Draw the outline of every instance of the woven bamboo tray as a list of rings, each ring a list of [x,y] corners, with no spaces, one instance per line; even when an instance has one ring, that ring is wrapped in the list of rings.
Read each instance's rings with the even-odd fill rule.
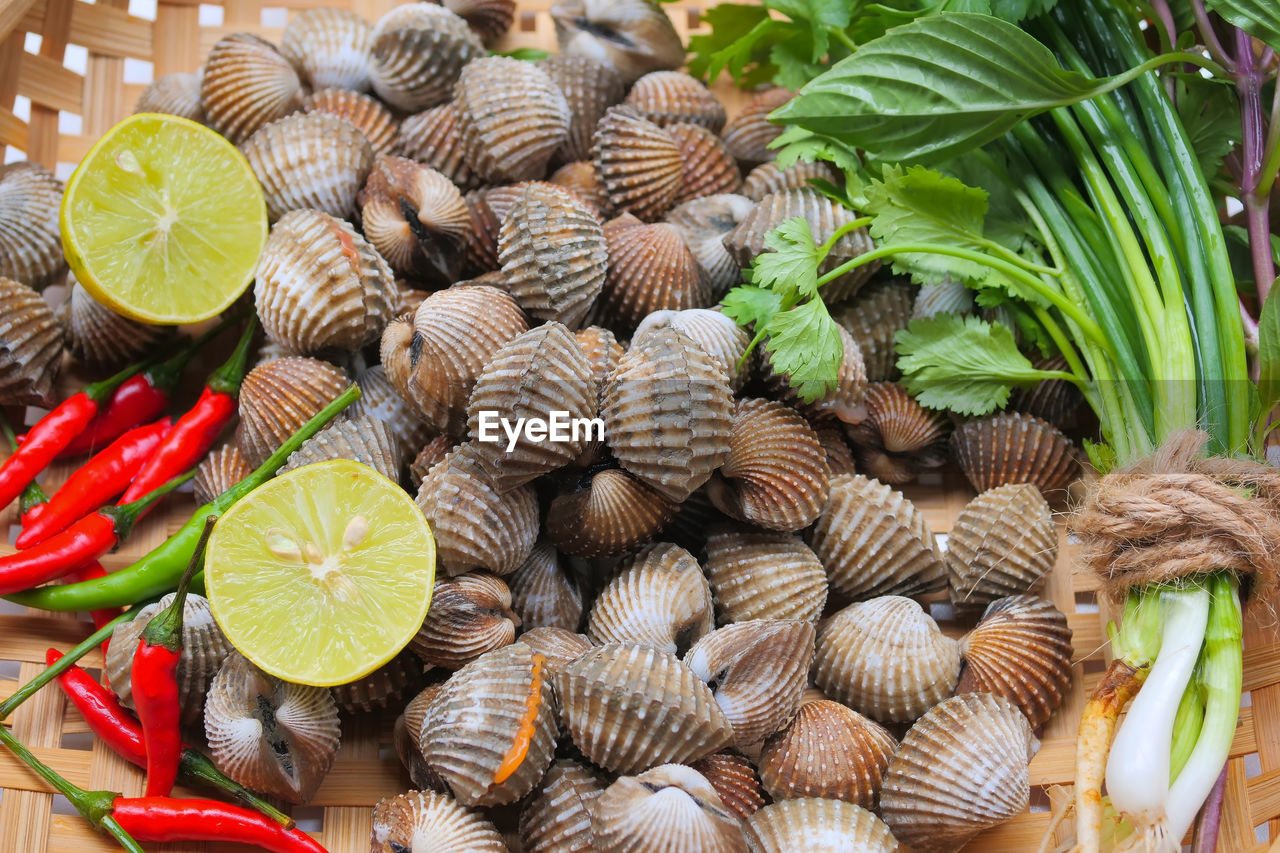
[[[7,146],[6,160],[29,158],[66,174],[102,133],[127,114],[150,76],[196,69],[215,40],[233,31],[252,31],[277,42],[288,16],[316,6],[342,5],[372,20],[397,4],[397,0],[285,0],[279,8],[254,0],[226,0],[208,5],[197,0],[0,0],[0,147]],[[1280,853],[1280,799],[1280,645],[1273,621],[1258,618],[1259,607],[1246,620],[1244,680],[1245,699],[1231,756],[1220,848],[1223,853]],[[1072,548],[1064,536],[1060,557],[1044,592],[1070,619],[1077,662],[1071,695],[1043,730],[1041,748],[1031,765],[1032,805],[1030,812],[978,838],[965,849],[979,853],[1034,851],[1072,775],[1075,734],[1084,699],[1105,666],[1105,626],[1109,613],[1092,577],[1073,571]],[[334,853],[363,853],[368,847],[371,807],[380,799],[411,787],[390,744],[393,713],[344,721],[341,751],[333,769],[309,807],[293,810],[301,825]],[[93,740],[75,710],[67,711],[60,692],[51,687],[27,702],[12,718],[13,729],[41,758],[78,785],[136,795],[142,791],[142,773]],[[97,853],[118,848],[94,831],[8,752],[0,749],[0,853]],[[90,633],[86,623],[70,615],[43,614],[0,603],[0,699],[40,671],[48,645],[66,649]],[[946,470],[904,490],[943,538],[973,492],[961,475]],[[179,494],[164,508],[142,523],[120,551],[102,560],[109,570],[126,566],[178,529],[195,507],[189,494]],[[522,2],[514,25],[498,49],[526,47],[556,48],[548,0]],[[666,7],[682,37],[699,30],[704,2],[675,2]],[[228,853],[246,848],[222,844],[169,844],[147,848],[172,853]],[[748,97],[722,82],[715,90],[732,115]],[[15,532],[16,508],[0,511],[0,531]],[[44,481],[47,488],[58,485],[71,469],[55,466]],[[0,538],[0,553],[11,552],[11,535]],[[96,651],[83,664],[99,668],[102,658]],[[941,618],[945,630],[957,635],[961,628]],[[937,604],[934,615],[946,617],[946,608]],[[40,413],[28,411],[28,424]]]

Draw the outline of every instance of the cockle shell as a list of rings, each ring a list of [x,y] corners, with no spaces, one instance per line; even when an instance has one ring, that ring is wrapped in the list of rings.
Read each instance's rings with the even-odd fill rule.
[[[859,806],[839,800],[815,798],[802,798],[781,801],[765,807],[747,819],[746,834],[750,853],[793,853],[798,850],[810,853],[898,853],[900,847],[887,825],[871,812]]]
[[[487,47],[496,42],[509,30],[514,19],[516,8],[516,0],[443,0],[443,5],[463,18],[482,40]]]
[[[817,623],[828,597],[826,575],[818,558],[797,536],[785,534],[725,531],[716,531],[707,536],[705,567],[718,611],[726,622],[742,622],[758,619],[799,619]]]
[[[233,650],[215,621],[207,599],[191,592],[186,598],[183,609],[182,650],[176,677],[182,725],[198,724],[204,709],[206,695],[223,662]],[[133,707],[131,676],[134,652],[147,625],[158,614],[173,602],[175,595],[171,592],[158,601],[143,608],[132,621],[117,625],[112,634],[104,665],[104,671],[111,687],[126,707]]]
[[[821,180],[838,186],[842,179],[839,173],[828,163],[821,161],[808,162],[798,161],[784,169],[773,162],[764,163],[751,170],[744,179],[741,191],[743,195],[757,202],[772,193],[793,189],[798,189],[811,187],[811,181]]]
[[[466,162],[459,139],[457,124],[457,106],[450,102],[407,117],[400,123],[397,142],[398,153],[431,167],[447,177],[462,191],[480,186],[480,179]]]
[[[297,110],[302,104],[304,94],[301,80],[291,62],[271,43],[253,34],[240,31],[223,37],[212,48],[206,60],[201,81],[201,102],[208,125],[237,145],[248,139],[260,128]]]
[[[697,771],[707,779],[720,797],[726,809],[743,821],[766,804],[764,792],[757,774],[750,761],[741,755],[730,752],[721,752],[710,755],[690,764],[691,768]]]
[[[715,309],[694,308],[677,311],[666,309],[652,312],[642,320],[636,329],[632,339],[640,339],[651,329],[668,326],[678,329],[683,332],[723,366],[732,388],[737,391],[746,377],[739,369],[739,364],[750,343],[750,335],[727,316]]]
[[[352,418],[360,416],[372,418],[385,424],[397,441],[401,458],[417,452],[430,440],[432,431],[395,389],[382,365],[372,365],[360,373],[356,380],[362,391],[361,397],[346,410]]]
[[[730,439],[730,454],[708,483],[708,494],[719,509],[732,517],[769,530],[793,531],[808,527],[822,512],[828,500],[830,478],[825,453],[808,422],[796,411],[777,401],[747,398],[737,401]]]
[[[604,225],[603,234],[607,244],[608,272],[597,306],[607,325],[622,333],[630,332],[650,313],[663,309],[676,310],[706,307],[711,304],[711,295],[706,275],[674,226],[666,223],[644,224],[631,215],[624,215]]]
[[[340,709],[350,714],[369,713],[382,710],[397,704],[403,694],[418,692],[425,683],[424,668],[421,662],[408,651],[404,651],[383,666],[361,679],[331,688],[334,699]]]
[[[557,734],[556,710],[552,687],[543,668],[545,659],[520,642],[488,653],[454,674],[431,702],[422,725],[419,744],[428,767],[438,773],[461,803],[469,806],[511,804],[532,790],[552,762]]]
[[[391,319],[395,289],[392,273],[378,251],[347,223],[328,214],[313,210],[294,210],[287,213],[273,225],[261,255],[254,287],[256,311],[269,338],[298,354],[315,354],[332,347],[354,351],[380,338],[383,329]]]
[[[1074,445],[1060,430],[1040,418],[1020,413],[1003,413],[962,423],[956,430],[951,441],[957,463],[976,490],[980,492],[1007,484],[1028,483],[1035,485],[1047,499],[1060,498],[1079,472]]]
[[[646,646],[609,644],[585,652],[554,675],[563,726],[586,757],[596,765],[616,773],[634,773],[665,762],[692,761],[726,747],[732,737],[732,730],[710,689],[673,655]]]
[[[549,627],[576,630],[584,612],[583,594],[576,581],[566,570],[556,549],[547,543],[537,543],[529,556],[507,579],[511,592],[512,607],[519,616],[523,628]]]
[[[676,227],[695,258],[707,274],[714,299],[720,299],[732,287],[741,282],[741,272],[737,261],[724,245],[724,239],[754,207],[754,202],[744,196],[729,193],[706,196],[681,203],[666,214],[665,220]]]
[[[854,299],[833,313],[834,318],[850,334],[862,353],[867,379],[872,382],[896,379],[899,373],[896,368],[895,336],[898,331],[906,328],[911,316],[914,297],[913,289],[901,280],[891,279],[867,284]]]
[[[705,196],[737,192],[741,186],[742,178],[735,160],[719,138],[710,130],[697,124],[677,123],[666,128],[681,150],[683,161],[683,188],[676,200],[677,204]]]
[[[159,113],[175,115],[202,123],[205,119],[201,96],[202,72],[176,72],[158,76],[144,88],[134,107],[134,113]]]
[[[145,353],[152,353],[172,336],[173,328],[134,321],[116,313],[95,299],[77,281],[72,284],[69,296],[59,314],[66,329],[68,349],[74,357],[88,364],[98,366],[122,366]]]
[[[1030,794],[1028,764],[1039,745],[1022,713],[1006,698],[980,693],[952,697],[933,708],[910,729],[890,763],[881,793],[880,812],[898,840],[921,853],[949,853],[960,849],[978,833],[1027,811]]]
[[[786,88],[772,88],[759,93],[734,116],[723,128],[722,137],[731,152],[741,165],[746,167],[772,160],[777,154],[767,146],[784,130],[782,126],[768,121],[768,115],[793,98],[795,94]]]
[[[344,372],[330,363],[313,358],[283,357],[260,364],[247,374],[242,384],[240,396],[240,420],[235,432],[235,443],[248,463],[255,467],[260,465],[298,429],[345,390],[349,383]]]
[[[829,386],[826,394],[811,402],[803,402],[787,374],[776,372],[767,348],[767,342],[755,351],[757,372],[760,380],[774,397],[796,407],[809,418],[816,421],[836,419],[846,423],[857,423],[865,417],[866,411],[863,400],[867,384],[866,370],[860,348],[848,331],[837,324],[837,331],[841,339],[842,355],[834,384]]]
[[[42,296],[24,284],[0,275],[0,404],[50,406],[54,400],[53,387],[61,364],[65,330]]]
[[[681,547],[659,542],[639,552],[634,563],[615,578],[599,593],[590,611],[587,634],[598,642],[644,644],[669,653],[682,653],[713,628],[713,609],[710,588],[695,558]]]
[[[917,295],[912,312],[913,318],[927,318],[942,314],[971,314],[975,309],[974,292],[961,281],[948,276],[941,281],[923,286]]]
[[[952,602],[958,610],[971,612],[985,607],[998,598],[1032,591],[1040,586],[1056,562],[1058,537],[1049,505],[1034,486],[1027,484],[1011,484],[983,492],[968,504],[956,518],[948,538],[948,550],[945,556]]]
[[[945,564],[927,521],[915,506],[900,492],[875,480],[859,475],[836,477],[831,483],[829,503],[809,535],[809,543],[825,567],[833,589],[846,596],[862,599],[883,595],[912,596],[944,588],[946,575]]]
[[[625,350],[611,331],[599,326],[588,326],[575,333],[575,337],[592,367],[593,376],[602,394],[607,379],[611,376],[625,352]]]
[[[511,294],[527,313],[540,319],[557,321],[574,330],[579,326],[604,285],[609,257],[604,231],[593,213],[567,190],[541,183],[527,184],[504,218],[498,237],[498,252],[503,274],[509,284]]]
[[[313,463],[337,459],[347,459],[362,463],[393,482],[397,482],[402,464],[402,457],[399,445],[391,432],[385,424],[368,416],[353,416],[333,422],[299,447],[280,469],[281,473]]]
[[[579,656],[594,647],[594,643],[586,635],[554,627],[536,627],[522,633],[519,640],[546,658],[546,672],[553,674]]]
[[[354,219],[357,192],[367,177],[374,163],[373,147],[363,133],[347,119],[324,112],[294,114],[265,125],[245,141],[241,150],[262,186],[270,218],[275,222],[291,210],[310,209],[347,221]]]
[[[686,653],[683,660],[698,677],[712,685],[716,700],[732,726],[734,747],[748,747],[781,730],[798,711],[814,654],[815,628],[812,622],[797,620],[757,620],[726,625],[701,638]]]
[[[447,788],[436,772],[428,767],[421,753],[419,738],[426,711],[435,696],[444,686],[443,681],[426,685],[411,699],[394,723],[393,732],[394,746],[402,764],[409,773],[412,783],[418,788],[444,792]]]
[[[557,158],[567,162],[590,159],[593,139],[597,124],[608,108],[621,102],[626,94],[626,87],[620,76],[607,63],[591,57],[557,54],[540,61],[538,65],[560,89],[570,109],[570,132],[557,152]]]
[[[355,92],[367,91],[370,86],[370,51],[372,47],[372,25],[362,16],[346,9],[336,8],[316,8],[305,10],[289,21],[281,36],[280,51],[294,66],[313,89],[335,88]]]
[[[952,425],[943,412],[924,409],[899,383],[879,382],[869,385],[863,399],[868,414],[861,422],[845,426],[859,469],[887,484],[897,486],[914,480],[922,469],[939,467],[947,460],[946,441]]]
[[[567,56],[581,56],[605,60],[629,86],[647,72],[678,68],[685,62],[685,50],[681,39],[662,7],[651,0],[566,0],[552,7],[551,12],[561,53]]]
[[[8,278],[38,291],[59,279],[66,268],[60,240],[59,216],[63,190],[61,182],[40,164],[22,161],[0,166],[0,278]]]
[[[548,176],[547,182],[566,189],[599,220],[603,220],[610,208],[608,195],[595,169],[594,163],[589,160],[580,160],[567,163]]]
[[[462,18],[444,7],[424,2],[414,2],[391,8],[373,27],[371,56],[371,80],[374,91],[381,99],[401,112],[417,112],[447,101],[452,97],[454,85],[466,64],[485,55],[484,45]]]
[[[392,798],[384,798],[374,807],[370,846],[370,853],[399,853],[418,850],[465,851],[469,853],[508,853],[508,849],[496,827],[480,813],[464,807],[446,793],[411,791]]]
[[[789,726],[767,739],[760,754],[759,765],[762,784],[774,800],[814,797],[843,800],[871,810],[875,807],[884,775],[897,744],[892,735],[878,723],[837,702],[823,699],[803,704]]]
[[[460,252],[470,235],[471,225],[470,211],[460,192],[445,175],[407,158],[395,156],[382,156],[376,161],[367,181],[357,197],[364,234],[396,273],[436,283],[449,284],[456,280],[461,261]]]
[[[959,644],[940,632],[937,623],[913,600],[899,596],[884,596],[846,607],[824,622],[818,633],[814,680],[829,697],[882,722],[911,722],[951,693],[959,677]]]
[[[1046,379],[1029,388],[1017,388],[1011,396],[1008,409],[1039,417],[1060,428],[1068,427],[1084,399],[1082,393],[1072,382],[1060,379]],[[1038,370],[1068,371],[1069,367],[1065,358],[1060,355],[1033,360],[1033,366]]]
[[[593,140],[592,158],[613,206],[619,212],[630,213],[643,220],[650,221],[658,219],[673,205],[683,189],[683,157],[680,147],[669,132],[642,117],[630,107],[617,106],[609,109],[598,123]]]
[[[828,465],[832,477],[856,473],[856,467],[852,452],[846,442],[843,430],[835,424],[830,422],[818,422],[813,424],[815,434],[825,451]]]
[[[1047,600],[1028,595],[1017,595],[993,601],[988,607],[978,625],[961,639],[960,647],[964,665],[956,690],[957,694],[976,692],[994,693],[1010,700],[1020,708],[1033,728],[1043,725],[1062,702],[1072,682],[1072,633],[1065,615]]]
[[[484,179],[495,183],[534,180],[544,176],[551,157],[567,138],[570,124],[569,105],[551,78],[534,64],[507,57],[493,56],[473,61],[463,68],[455,89],[460,140],[469,165]]]
[[[736,814],[728,810],[710,782],[695,770],[681,764],[667,764],[655,767],[637,776],[624,776],[607,787],[592,806],[591,819],[596,846],[600,853],[643,853],[660,849],[669,853],[747,853],[742,823]]]
[[[254,469],[250,466],[241,452],[234,444],[226,444],[208,454],[199,464],[193,481],[193,490],[196,503],[202,505],[211,501],[252,473]]]
[[[352,123],[369,141],[376,156],[391,153],[397,144],[398,123],[392,113],[381,102],[366,94],[338,88],[320,89],[308,96],[302,107],[306,113],[320,112],[335,115]],[[338,11],[329,9],[311,11]]]
[[[607,785],[600,775],[585,765],[571,759],[558,758],[553,762],[535,791],[521,808],[519,823],[520,837],[526,853],[596,853],[591,821],[591,809]]]
[[[228,776],[253,790],[294,803],[306,803],[312,798],[336,758],[341,732],[338,709],[329,689],[286,682],[261,670],[240,653],[228,655],[211,684],[204,707],[204,729],[214,761]]]
[[[495,488],[488,475],[480,452],[472,444],[465,444],[452,451],[428,473],[422,482],[416,500],[430,524],[435,539],[440,568],[449,575],[458,575],[475,568],[486,568],[500,575],[511,574],[527,558],[535,543],[539,527],[537,498],[531,486],[521,486],[502,493]]]
[[[410,480],[415,490],[420,487],[422,482],[435,464],[443,460],[449,451],[457,445],[447,436],[437,436],[426,442],[410,464]]]
[[[624,103],[634,109],[644,118],[663,127],[684,123],[694,124],[705,128],[713,134],[718,134],[728,120],[725,108],[703,82],[681,71],[655,71],[640,77],[631,88]]]
[[[676,512],[676,504],[625,471],[617,468],[604,468],[600,470],[588,469],[575,485],[552,500],[548,513],[546,530],[550,541],[564,553],[587,557],[605,556],[622,553],[650,540],[669,522]]]

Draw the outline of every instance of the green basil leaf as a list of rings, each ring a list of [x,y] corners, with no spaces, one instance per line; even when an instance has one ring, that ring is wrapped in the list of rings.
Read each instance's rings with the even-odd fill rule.
[[[1253,36],[1260,39],[1276,50],[1280,50],[1280,8],[1274,0],[1207,0],[1206,5],[1209,10],[1216,12],[1232,24]]]

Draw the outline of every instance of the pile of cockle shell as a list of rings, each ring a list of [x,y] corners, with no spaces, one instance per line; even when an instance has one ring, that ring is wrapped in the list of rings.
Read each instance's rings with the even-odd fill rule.
[[[732,119],[706,86],[679,70],[685,52],[663,10],[647,0],[570,0],[555,11],[561,54],[535,62],[488,54],[516,12],[510,0],[452,0],[398,6],[375,23],[333,8],[298,13],[277,45],[243,32],[219,39],[200,73],[156,79],[137,106],[203,121],[238,145],[263,184],[272,224],[252,293],[267,339],[243,386],[235,437],[201,464],[194,491],[202,502],[238,481],[354,379],[364,395],[346,416],[302,446],[286,467],[337,457],[360,460],[414,492],[438,543],[438,579],[425,624],[403,654],[365,680],[329,690],[288,684],[261,672],[228,646],[199,596],[188,600],[182,676],[185,715],[224,771],[253,789],[298,804],[310,800],[336,757],[342,716],[399,709],[394,743],[415,789],[374,809],[371,850],[631,851],[944,851],[1027,809],[1034,738],[1071,684],[1071,634],[1064,615],[1034,593],[1055,563],[1058,534],[1049,506],[1078,474],[1076,450],[1059,428],[1080,402],[1062,382],[1018,393],[1008,412],[964,421],[921,407],[895,379],[893,337],[914,315],[976,310],[963,287],[947,282],[922,289],[868,265],[824,288],[846,349],[837,384],[823,400],[805,403],[716,305],[783,219],[803,215],[818,242],[855,216],[809,186],[840,177],[820,164],[778,168],[767,145],[779,131],[764,118],[791,94],[765,90]],[[124,363],[169,331],[117,318],[76,285],[57,313],[36,292],[66,275],[56,237],[60,184],[43,168],[21,162],[0,171],[0,403],[47,405],[64,349],[94,367]],[[941,548],[922,512],[897,488],[952,458],[977,490]],[[488,412],[503,418],[601,419],[605,433],[563,442],[479,440]],[[129,701],[128,642],[147,619],[120,627],[106,666],[112,688]],[[928,609],[944,599],[973,628],[958,641],[943,633]],[[862,230],[836,243],[829,268],[872,248]]]

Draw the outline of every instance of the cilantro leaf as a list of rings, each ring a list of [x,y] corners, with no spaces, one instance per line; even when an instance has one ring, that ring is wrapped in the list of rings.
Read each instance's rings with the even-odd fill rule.
[[[768,322],[765,330],[769,336],[765,347],[775,372],[787,375],[789,382],[804,402],[812,402],[823,397],[836,382],[843,357],[843,346],[838,327],[821,299],[814,298],[790,310],[778,313]]]
[[[750,63],[768,62],[768,43],[758,52],[756,46],[772,22],[766,9],[759,5],[721,3],[706,11],[703,18],[711,28],[711,33],[690,37],[689,50],[692,55],[689,64],[690,74],[712,82],[727,65],[736,79]]]
[[[732,289],[726,294],[721,303],[721,311],[741,326],[745,327],[754,325],[762,329],[782,308],[782,296],[771,290],[752,285],[740,285]]]
[[[757,256],[750,272],[751,281],[758,286],[769,288],[781,295],[785,302],[817,296],[818,268],[823,259],[823,254],[815,244],[808,222],[802,217],[797,216],[785,221],[766,234],[764,242],[768,250]]]

